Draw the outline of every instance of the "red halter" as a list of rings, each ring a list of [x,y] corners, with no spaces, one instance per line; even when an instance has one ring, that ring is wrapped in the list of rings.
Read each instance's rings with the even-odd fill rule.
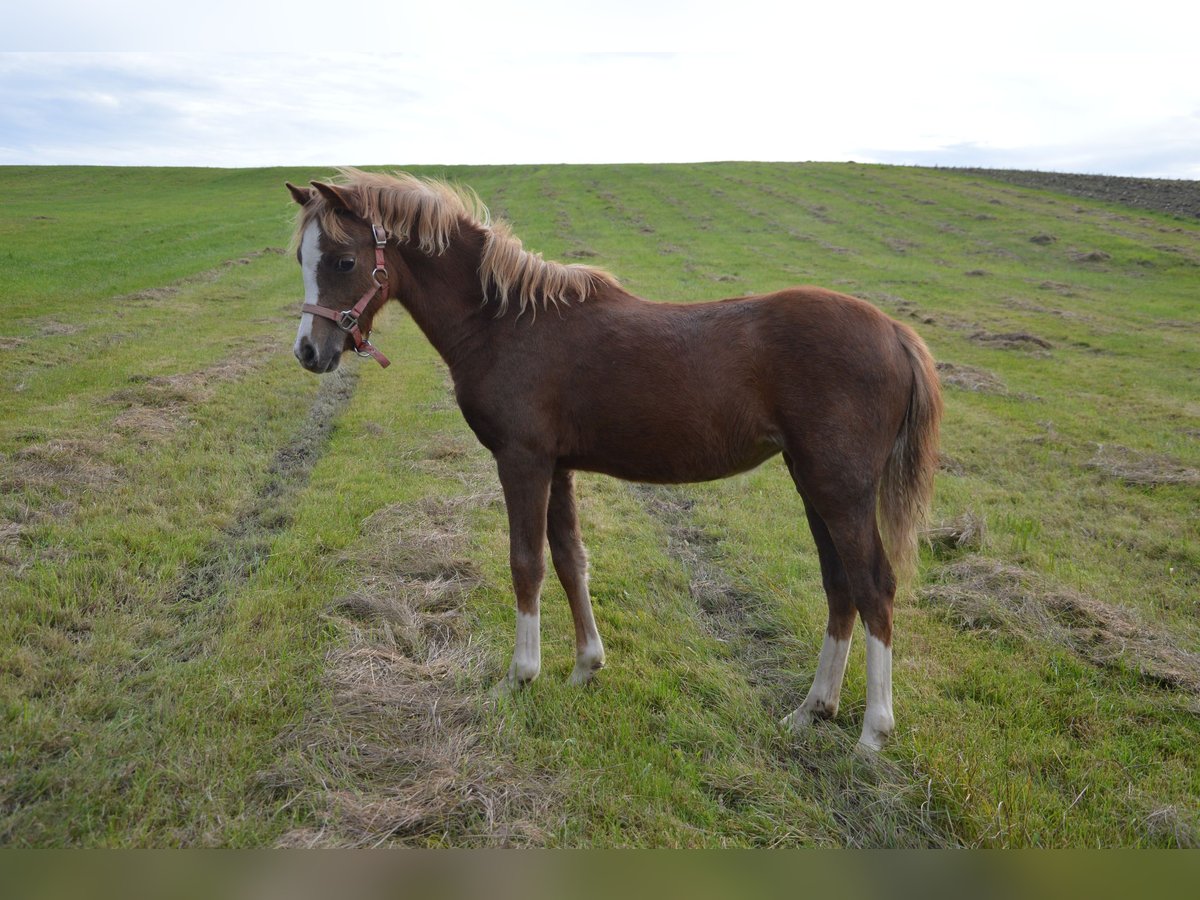
[[[337,312],[330,308],[306,303],[302,305],[302,312],[324,317],[334,322],[342,330],[350,334],[355,344],[355,352],[360,356],[373,358],[385,369],[391,362],[375,347],[368,341],[369,333],[364,337],[359,326],[359,319],[368,306],[378,293],[383,292],[386,302],[388,278],[384,253],[388,238],[387,233],[381,225],[372,224],[371,228],[375,242],[375,267],[372,273],[373,284],[351,309]]]

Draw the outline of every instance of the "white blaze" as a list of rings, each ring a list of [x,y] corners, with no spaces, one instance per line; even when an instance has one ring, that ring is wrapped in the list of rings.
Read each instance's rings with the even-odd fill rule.
[[[306,227],[302,237],[300,248],[302,274],[305,291],[305,303],[316,305],[318,301],[317,268],[321,258],[319,247],[320,230],[317,223],[314,219]],[[305,312],[302,316],[294,348],[298,353],[301,340],[311,335],[314,316]]]

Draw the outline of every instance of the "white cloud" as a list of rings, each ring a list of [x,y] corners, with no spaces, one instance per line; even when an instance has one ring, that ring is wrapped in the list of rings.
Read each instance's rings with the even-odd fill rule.
[[[476,3],[460,0],[452,17],[432,4],[392,3],[385,7],[343,8],[297,0],[280,9],[216,0],[201,9],[135,0],[116,11],[89,3],[49,0],[17,10],[0,48],[55,52],[0,54],[0,161],[209,165],[679,161],[718,159],[843,159],[1066,168],[1195,178],[1200,136],[1200,83],[1191,72],[1200,10],[1146,0],[1133,21],[1125,6],[1017,0],[995,7],[944,2],[866,3],[836,8],[700,2]],[[587,53],[601,47],[671,53]],[[84,47],[104,53],[63,53]]]

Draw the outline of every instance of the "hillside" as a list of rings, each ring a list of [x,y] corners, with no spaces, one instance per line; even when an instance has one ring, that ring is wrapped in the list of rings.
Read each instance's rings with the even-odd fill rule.
[[[282,184],[330,174],[295,170],[0,168],[0,597],[0,842],[12,846],[1193,846],[1200,842],[1200,313],[1200,223],[1021,185],[978,173],[856,165],[731,163],[684,166],[526,166],[414,170],[470,184],[534,251],[602,266],[649,299],[698,300],[815,283],[860,296],[919,329],[939,361],[947,403],[935,519],[919,582],[896,606],[896,738],[878,759],[852,753],[863,713],[864,663],[859,630],[837,719],[799,738],[776,727],[810,684],[826,616],[818,563],[799,500],[778,460],[727,482],[648,489],[587,475],[578,484],[596,613],[610,665],[587,691],[568,687],[573,637],[564,595],[551,574],[543,598],[543,676],[520,696],[495,700],[488,691],[509,663],[513,617],[504,514],[491,463],[461,420],[440,361],[398,307],[379,323],[374,340],[395,363],[387,371],[356,359],[323,380],[302,371],[290,354],[303,286],[289,246],[293,209]]]

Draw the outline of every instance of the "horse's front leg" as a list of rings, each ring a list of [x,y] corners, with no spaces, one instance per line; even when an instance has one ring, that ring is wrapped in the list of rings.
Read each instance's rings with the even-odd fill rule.
[[[545,572],[545,549],[547,537],[547,515],[553,462],[545,463],[525,455],[510,454],[498,457],[499,476],[505,497],[510,530],[510,563],[517,608],[515,649],[510,667],[502,687],[516,689],[535,679],[540,671],[540,594]]]
[[[580,531],[574,489],[574,474],[571,470],[558,469],[553,476],[548,515],[549,539],[552,560],[557,574],[567,596],[573,617],[576,647],[576,662],[570,678],[570,684],[580,685],[588,683],[605,664],[604,647],[595,624],[588,586],[588,562]]]

